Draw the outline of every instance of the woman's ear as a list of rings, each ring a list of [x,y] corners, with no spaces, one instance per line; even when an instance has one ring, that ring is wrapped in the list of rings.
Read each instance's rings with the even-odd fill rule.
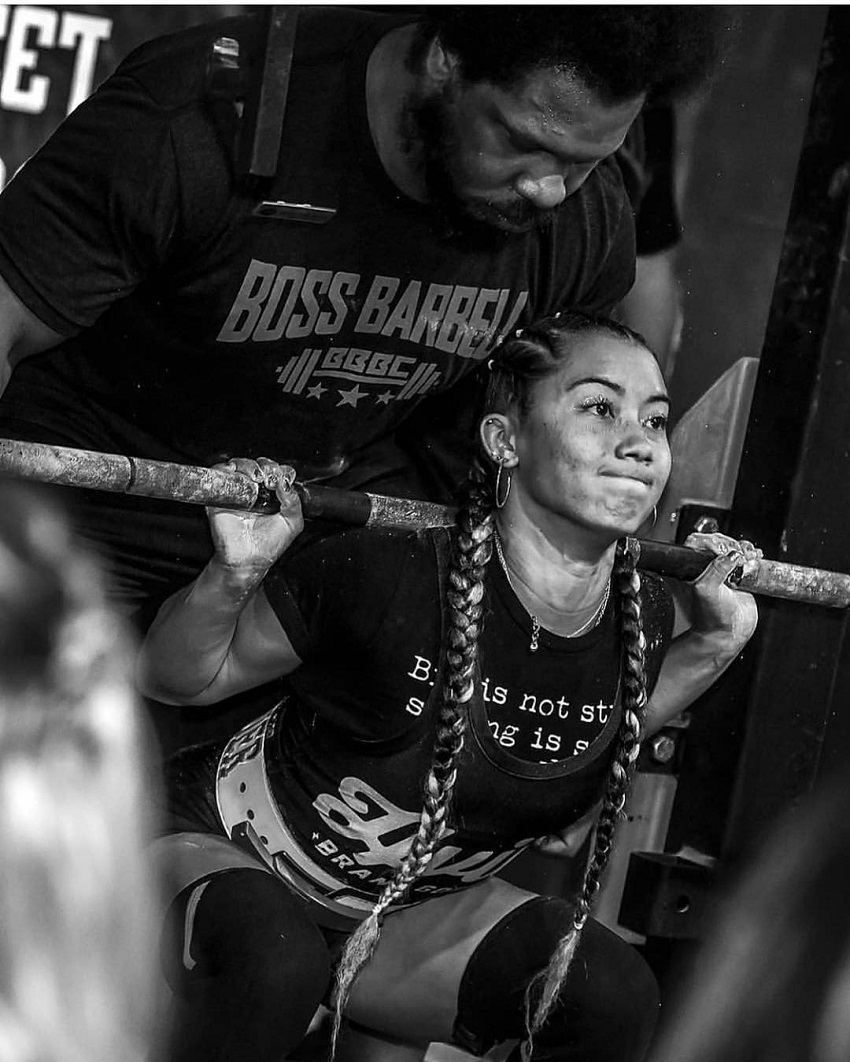
[[[518,462],[515,446],[515,434],[511,418],[504,414],[488,414],[481,422],[479,432],[485,452],[495,464],[510,468],[515,467]]]

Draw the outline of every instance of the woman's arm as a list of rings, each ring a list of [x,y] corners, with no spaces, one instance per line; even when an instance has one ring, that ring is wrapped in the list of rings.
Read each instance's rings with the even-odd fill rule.
[[[207,509],[215,551],[212,559],[193,582],[173,595],[163,604],[142,645],[139,668],[139,682],[142,693],[168,704],[207,705],[295,670],[300,661],[261,588],[264,576],[304,526],[299,497],[292,487],[293,471],[261,457],[257,462],[243,458],[219,467],[242,472],[274,489],[280,503],[280,512],[273,514]]]
[[[688,537],[686,544],[694,548],[715,550],[717,558],[690,587],[688,606],[690,627],[674,638],[665,656],[655,688],[647,706],[643,737],[650,736],[678,715],[706,691],[727,668],[741,651],[756,629],[758,618],[757,606],[751,594],[727,586],[726,579],[735,568],[742,565],[746,571],[757,563],[761,553],[749,544],[718,534],[695,534]]]

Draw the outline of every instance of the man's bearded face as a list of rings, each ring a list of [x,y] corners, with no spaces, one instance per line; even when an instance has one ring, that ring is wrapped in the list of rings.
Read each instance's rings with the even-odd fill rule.
[[[506,232],[527,232],[537,227],[544,228],[551,223],[555,209],[537,209],[529,200],[507,188],[488,195],[464,190],[469,160],[454,120],[454,111],[451,101],[451,90],[427,98],[412,108],[411,113],[424,153],[424,175],[429,199],[444,210],[451,219],[463,226],[473,222]]]
[[[419,150],[427,195],[432,202],[442,207],[456,223],[483,226],[511,234],[548,226],[563,200],[575,193],[603,159],[618,149],[642,106],[643,96],[617,103],[605,103],[569,70],[541,68],[505,88],[488,82],[466,82],[455,62],[447,79],[419,98],[408,100],[404,118],[411,148]]]

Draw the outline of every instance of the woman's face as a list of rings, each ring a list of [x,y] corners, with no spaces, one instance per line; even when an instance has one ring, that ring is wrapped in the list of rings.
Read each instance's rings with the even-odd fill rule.
[[[534,386],[528,413],[520,420],[514,416],[516,464],[512,471],[512,491],[532,517],[560,516],[584,528],[609,533],[613,537],[636,532],[655,507],[670,473],[670,453],[667,435],[669,400],[660,370],[653,356],[644,348],[603,333],[570,338],[572,353],[558,372]]]

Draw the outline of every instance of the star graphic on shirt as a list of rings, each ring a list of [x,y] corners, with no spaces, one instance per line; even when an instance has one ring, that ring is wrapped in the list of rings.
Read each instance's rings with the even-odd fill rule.
[[[337,404],[337,408],[344,405],[350,405],[355,408],[360,399],[366,396],[368,392],[360,391],[359,384],[355,384],[355,386],[347,391],[341,389],[337,391],[340,396],[340,400]]]
[[[327,389],[319,381],[315,386],[308,388],[306,393],[309,398],[321,399],[321,397]]]
[[[387,391],[377,396],[376,397],[376,403],[387,405],[391,400],[394,396],[392,391]]]

